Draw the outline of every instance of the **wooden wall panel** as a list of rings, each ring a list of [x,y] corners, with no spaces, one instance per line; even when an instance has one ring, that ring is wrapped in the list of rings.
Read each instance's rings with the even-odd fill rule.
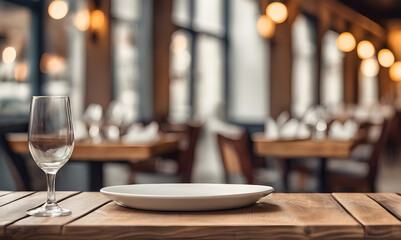
[[[154,0],[153,3],[153,118],[157,121],[161,122],[166,121],[169,111],[169,86],[170,82],[169,69],[170,47],[171,36],[174,30],[174,27],[171,20],[172,6],[172,0]]]
[[[356,47],[353,51],[346,53],[345,52],[344,63],[344,104],[355,104],[358,102],[359,94],[358,95],[359,87],[359,72],[361,61],[362,60],[358,57]],[[350,30],[353,34],[355,38],[357,43],[364,39],[364,30],[359,27],[355,25],[352,25]]]
[[[276,25],[276,31],[274,36],[271,40],[271,47],[270,70],[270,117],[276,118],[282,111],[286,111],[291,112],[291,88],[292,66],[292,50],[291,27],[290,23],[288,21],[284,21],[286,22]]]
[[[96,103],[101,105],[105,110],[108,106],[112,97],[111,52],[110,16],[111,0],[103,0],[99,2],[99,9],[102,10],[105,15],[105,22],[103,28],[94,36],[91,31],[87,31],[86,36],[86,78],[85,101],[85,107],[91,103]],[[95,7],[93,2],[89,1],[89,10],[93,10]]]
[[[395,86],[393,81],[391,81],[389,74],[389,68],[380,67],[380,70],[378,76],[379,96],[379,100],[383,98],[383,97],[387,97],[394,94],[395,92]]]

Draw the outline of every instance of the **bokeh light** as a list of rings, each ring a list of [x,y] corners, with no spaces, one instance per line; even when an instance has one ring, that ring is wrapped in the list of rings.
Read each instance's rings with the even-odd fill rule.
[[[90,26],[91,30],[96,31],[102,29],[105,22],[105,17],[104,13],[100,10],[95,10],[91,12],[90,17]]]
[[[287,7],[283,4],[279,2],[273,2],[267,6],[266,11],[267,16],[268,16],[276,23],[280,23],[284,22],[287,18],[288,14]]]
[[[26,80],[28,73],[28,66],[26,62],[18,62],[15,67],[14,72],[14,77],[16,81],[20,82],[24,82]]]
[[[371,58],[374,54],[375,53],[375,49],[373,45],[370,41],[364,40],[359,43],[357,47],[357,53],[360,58],[363,59]]]
[[[43,73],[47,73],[51,75],[55,75],[63,73],[66,67],[66,62],[65,58],[62,57],[54,54],[44,53],[41,58],[40,65],[40,69]]]
[[[85,31],[89,29],[90,21],[90,15],[88,10],[84,9],[85,10],[78,11],[75,15],[73,21],[74,25],[77,29],[81,31]]]
[[[401,81],[401,62],[399,61],[396,62],[390,67],[389,72],[390,78],[394,81]]]
[[[368,77],[376,77],[379,72],[379,65],[376,59],[374,58],[368,58],[370,59],[366,59],[362,60],[361,65],[361,70],[362,74]]]
[[[275,25],[273,21],[267,16],[265,15],[261,15],[263,16],[260,16],[257,22],[257,29],[260,35],[265,38],[271,38],[273,35],[275,31]]]
[[[9,64],[14,62],[16,58],[16,50],[12,47],[6,47],[3,51],[2,56],[2,60],[3,58],[4,63]]]
[[[55,1],[51,2],[48,8],[48,12],[51,18],[58,20],[63,18],[67,15],[68,11],[68,6],[66,2],[61,0],[53,0]]]
[[[344,52],[348,52],[352,51],[355,47],[356,43],[354,36],[350,33],[348,32],[344,32],[339,35],[336,40],[336,44],[339,50],[343,51]]]
[[[394,63],[395,59],[393,53],[388,49],[383,49],[379,51],[378,56],[378,60],[381,66],[385,67],[389,67]]]

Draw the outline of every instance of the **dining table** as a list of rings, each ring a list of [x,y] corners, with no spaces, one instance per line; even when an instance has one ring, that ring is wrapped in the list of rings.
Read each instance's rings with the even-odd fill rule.
[[[353,138],[340,140],[341,139],[332,139],[328,138],[318,139],[277,139],[273,140],[266,138],[265,134],[260,132],[252,134],[251,138],[253,145],[253,152],[258,156],[267,156],[285,160],[288,166],[290,164],[292,159],[307,158],[316,158],[320,160],[319,175],[320,182],[319,189],[320,192],[327,192],[327,175],[326,171],[327,165],[327,159],[332,158],[341,159],[345,159],[349,158],[354,148],[359,144],[363,142],[366,136],[365,132],[362,131]],[[288,188],[288,176],[284,176],[284,185],[287,190]]]
[[[123,207],[110,200],[98,192],[56,192],[60,207],[71,209],[72,215],[51,218],[27,216],[26,211],[43,203],[47,192],[20,192],[0,191],[0,239],[401,239],[401,196],[396,193],[273,193],[248,206],[233,209],[214,211],[186,211],[178,212],[141,210]]]
[[[103,167],[104,163],[133,162],[150,160],[150,158],[178,151],[179,146],[179,142],[182,138],[182,134],[176,133],[169,133],[165,134],[160,134],[158,138],[152,141],[139,143],[131,143],[119,141],[115,142],[107,141],[102,141],[98,143],[86,140],[75,141],[73,153],[70,158],[70,161],[88,162],[90,166],[89,171],[89,188],[93,191],[98,191],[103,185]],[[20,154],[29,154],[28,137],[27,133],[9,133],[7,136],[7,140],[13,152]]]

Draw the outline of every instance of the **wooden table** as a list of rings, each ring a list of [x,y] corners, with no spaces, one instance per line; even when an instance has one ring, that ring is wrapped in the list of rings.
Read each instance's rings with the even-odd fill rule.
[[[299,194],[274,193],[262,199],[256,204],[243,208],[219,211],[199,212],[168,212],[146,211],[124,208],[112,202],[99,193],[95,192],[56,192],[61,206],[72,210],[72,215],[63,217],[49,218],[26,216],[25,211],[42,203],[46,197],[46,192],[0,192],[0,239],[156,239],[180,239],[184,238],[207,239],[401,239],[401,196],[394,193],[365,193]]]
[[[325,189],[326,183],[326,172],[327,158],[348,158],[350,155],[354,147],[362,141],[365,135],[361,134],[355,138],[348,140],[333,140],[329,139],[317,140],[306,139],[284,140],[267,140],[263,133],[256,133],[252,135],[253,148],[255,154],[261,156],[271,156],[284,159],[289,163],[289,159],[294,158],[300,158],[315,157],[321,159],[320,172],[320,191],[324,192],[328,191]],[[285,185],[288,186],[288,180],[285,175]]]
[[[109,142],[93,143],[89,141],[76,141],[70,161],[85,161],[90,162],[90,189],[97,191],[103,186],[103,163],[108,162],[135,161],[143,161],[155,156],[174,152],[178,150],[178,144],[181,136],[181,134],[162,134],[157,141],[146,143],[133,143]],[[15,153],[24,154],[29,154],[28,142],[26,133],[14,133],[6,135],[11,148]]]

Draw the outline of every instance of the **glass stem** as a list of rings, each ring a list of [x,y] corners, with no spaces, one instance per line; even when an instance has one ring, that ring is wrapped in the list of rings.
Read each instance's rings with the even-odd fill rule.
[[[56,174],[52,174],[46,173],[47,183],[47,204],[54,204],[56,203],[55,188],[55,184]]]

